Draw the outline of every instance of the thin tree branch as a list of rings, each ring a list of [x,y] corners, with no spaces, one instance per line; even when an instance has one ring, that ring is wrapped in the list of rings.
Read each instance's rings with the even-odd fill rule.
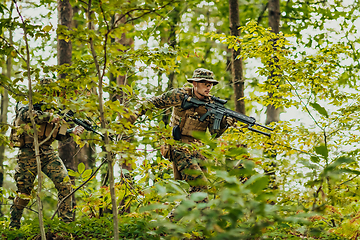
[[[179,1],[173,0],[164,5],[159,7],[156,9],[133,9],[129,11],[125,14],[122,16],[130,15],[131,12],[136,11],[143,11],[147,10],[149,12],[146,12],[143,14],[137,17],[129,19],[123,24],[125,24],[129,22],[131,22],[141,18],[148,14],[154,13],[160,16],[162,15],[157,14],[156,11],[157,11],[164,8],[169,5],[173,3],[177,2]],[[117,22],[121,20],[121,18],[117,20]]]
[[[63,200],[60,200],[57,208],[51,218],[52,219],[53,219],[59,209],[60,205],[68,198],[73,195],[77,191],[89,182],[96,174],[104,164],[107,160],[105,159],[95,171],[91,174],[89,178],[73,191],[62,199]]]
[[[103,69],[101,72],[99,61],[98,63],[97,54],[94,47],[94,42],[91,36],[89,42],[91,51],[94,61],[98,77],[98,85],[99,95],[98,95],[100,115],[101,125],[102,128],[105,129],[104,140],[105,146],[109,144],[108,130],[106,129],[107,125],[106,120],[104,112],[103,93],[103,78],[105,73],[106,67],[106,57],[107,39],[110,32],[109,26],[106,20],[104,14],[104,20],[107,25],[107,33],[105,34],[104,51],[105,59]],[[112,204],[113,222],[114,240],[119,240],[118,215],[116,199],[114,181],[114,174],[112,154],[106,150],[106,159],[108,163],[109,167],[110,191]],[[89,0],[88,11],[88,22],[90,23],[92,22],[91,15],[91,0]],[[102,7],[102,3],[100,0],[100,6],[102,13],[103,11]]]
[[[360,176],[360,175],[357,175],[344,182],[338,185],[340,185],[340,186],[349,182],[350,182],[356,178]]]
[[[303,101],[299,94],[293,85],[289,80],[285,79],[291,86],[293,89],[296,95],[305,109],[307,111],[309,115],[313,120],[316,125],[322,130],[324,130],[316,120],[313,115],[312,115],[310,111],[306,105]]]
[[[6,39],[2,36],[0,34],[0,39],[2,39],[7,45],[9,47],[14,49],[15,52],[16,50],[16,52],[24,62],[28,62],[27,61],[23,55],[14,47],[14,45],[8,42],[7,39]],[[23,20],[22,16],[21,19]],[[15,0],[14,1],[15,3]]]
[[[20,16],[22,22],[22,26],[24,33],[24,37],[26,48],[26,61],[27,73],[29,93],[29,113],[34,133],[34,138],[35,154],[37,166],[38,181],[37,196],[38,209],[39,223],[40,231],[42,240],[45,240],[46,238],[43,220],[42,204],[40,196],[42,187],[42,183],[41,178],[42,178],[41,169],[41,162],[39,150],[38,133],[33,113],[32,114],[33,107],[32,90],[31,77],[30,56],[30,52],[27,33],[26,26],[25,22],[21,14],[18,6],[16,0],[13,0],[15,6],[19,16]]]
[[[263,16],[268,7],[268,3],[267,1],[259,15],[257,22],[259,24],[264,16]]]

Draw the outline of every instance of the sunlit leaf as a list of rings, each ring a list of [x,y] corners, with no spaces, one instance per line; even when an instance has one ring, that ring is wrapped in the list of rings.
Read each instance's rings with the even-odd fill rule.
[[[43,30],[43,31],[48,32],[52,30],[52,26],[48,25],[44,27]]]
[[[85,170],[85,164],[81,162],[78,166],[78,171],[81,175]]]
[[[92,173],[92,169],[88,169],[86,170],[81,174],[82,178],[86,179],[90,177]]]

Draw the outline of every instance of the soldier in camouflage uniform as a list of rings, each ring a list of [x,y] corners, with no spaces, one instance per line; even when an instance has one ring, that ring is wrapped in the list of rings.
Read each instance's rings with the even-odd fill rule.
[[[171,90],[148,100],[155,108],[164,108],[173,107],[170,125],[173,127],[173,132],[177,132],[179,142],[188,143],[193,143],[202,144],[199,140],[193,137],[192,132],[196,131],[200,132],[204,132],[208,129],[213,136],[214,133],[218,137],[231,125],[233,125],[235,120],[228,117],[223,118],[221,122],[220,129],[215,132],[213,129],[214,118],[208,118],[202,122],[199,121],[200,116],[208,112],[203,105],[197,108],[191,108],[186,110],[181,107],[183,101],[186,95],[207,102],[212,101],[210,91],[214,85],[218,84],[218,81],[214,79],[214,75],[212,71],[202,68],[194,70],[193,77],[187,80],[194,85],[191,87],[185,87]],[[205,169],[204,164],[206,160],[198,151],[191,151],[184,147],[162,146],[161,152],[164,157],[170,160],[173,164],[174,176],[176,180],[186,180],[190,186],[190,193],[207,190],[207,179],[204,174]],[[136,117],[132,116],[130,120],[134,122],[138,116],[143,114],[147,111],[143,109]],[[208,200],[204,198],[204,203]]]
[[[10,137],[15,146],[19,147],[15,177],[17,188],[17,194],[11,207],[10,212],[11,217],[10,228],[20,228],[20,222],[24,209],[30,201],[30,196],[33,188],[33,184],[37,175],[37,166],[33,141],[33,135],[27,132],[31,127],[29,111],[29,107],[19,102],[16,106],[16,116],[14,120],[14,127]],[[68,177],[68,173],[62,161],[57,155],[51,145],[54,140],[64,140],[69,137],[71,133],[79,135],[85,130],[81,125],[71,129],[67,129],[66,123],[62,122],[59,117],[50,110],[43,110],[38,107],[33,109],[34,120],[39,127],[38,134],[40,143],[47,139],[40,147],[41,169],[53,182],[58,192],[58,197],[59,201],[66,196],[71,193],[71,185],[70,181],[64,183],[64,178]],[[73,220],[72,207],[72,202],[71,198],[67,198],[61,205],[59,209],[59,216],[62,221],[69,222]]]

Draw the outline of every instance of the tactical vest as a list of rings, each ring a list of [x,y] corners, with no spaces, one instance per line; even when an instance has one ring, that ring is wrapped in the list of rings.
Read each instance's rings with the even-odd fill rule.
[[[192,108],[185,110],[180,107],[182,106],[174,106],[170,122],[170,126],[174,127],[178,125],[180,127],[181,137],[181,141],[186,143],[195,142],[200,142],[192,136],[193,131],[205,132],[210,123],[209,118],[206,119],[202,122],[198,121],[200,117],[208,111],[203,105],[197,108]],[[193,88],[189,88],[185,88],[187,94],[191,97],[193,96]]]
[[[15,146],[20,148],[24,146],[29,144],[33,144],[34,140],[33,134],[29,133],[29,130],[31,130],[31,124],[27,123],[21,120],[20,116],[16,116],[13,122],[13,126],[11,131],[10,140],[14,148]],[[61,124],[63,125],[51,123],[42,123],[38,129],[38,138],[40,144],[44,140],[51,134],[50,138],[42,145],[49,146],[55,140],[58,134],[62,135],[66,135],[67,128],[67,124]]]

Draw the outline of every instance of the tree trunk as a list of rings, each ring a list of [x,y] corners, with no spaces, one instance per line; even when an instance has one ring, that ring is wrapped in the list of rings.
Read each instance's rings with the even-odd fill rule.
[[[0,123],[8,124],[7,123],[8,119],[7,116],[8,112],[9,98],[7,89],[4,88],[2,93],[1,96],[1,100],[0,119]],[[5,150],[5,145],[0,145],[0,189],[2,189],[4,180],[4,170]],[[11,78],[12,60],[12,58],[10,54],[7,56],[6,65],[6,77]],[[11,45],[12,43],[12,33],[10,30],[9,37],[9,41]],[[0,217],[4,215],[3,214],[1,208],[1,201],[0,203]],[[3,134],[7,134],[4,132],[0,133]],[[0,190],[0,195],[2,192],[2,190]]]
[[[272,32],[278,34],[280,29],[280,4],[279,0],[269,0],[268,5],[268,9],[269,15],[268,19],[269,23],[269,27],[270,27]],[[268,124],[272,122],[276,122],[280,120],[280,113],[281,109],[279,108],[275,108],[275,106],[271,104],[270,103],[267,107],[267,113],[266,124]],[[270,93],[269,92],[269,97],[272,98],[274,94]],[[274,76],[273,73],[270,77],[270,81]]]
[[[71,28],[73,12],[71,5],[69,0],[58,0],[58,23],[59,27],[61,25],[66,27],[69,29]],[[59,39],[59,37],[58,36],[57,43],[58,43],[57,47],[58,55],[57,54],[58,60],[58,65],[68,64],[71,65],[72,53],[72,42],[70,41],[66,41],[63,39]],[[65,78],[66,74],[61,73],[59,77],[61,78]]]
[[[236,50],[232,48],[232,57],[231,61],[232,79],[234,89],[235,105],[235,111],[240,113],[245,114],[244,88],[243,65],[242,58],[236,59],[239,54],[241,49]],[[238,28],[240,27],[239,14],[239,9],[238,0],[229,0],[229,7],[230,29],[230,34],[236,37],[240,36],[240,32]]]
[[[7,118],[8,108],[9,102],[9,98],[7,89],[3,88],[3,92],[1,95],[1,100],[0,105],[1,103],[0,114],[0,123],[8,124],[7,123],[8,119]],[[4,181],[4,175],[5,177],[4,171],[5,149],[5,145],[1,145],[0,148],[0,189],[2,189]],[[6,77],[11,78],[12,62],[12,58],[10,53],[7,57],[6,62]],[[11,30],[9,30],[9,44],[13,45],[13,34]],[[14,4],[12,1],[10,8],[10,15],[12,14],[14,6]],[[2,209],[1,207],[2,201],[0,201],[0,217],[3,216]],[[2,192],[2,190],[0,190],[0,195]],[[3,135],[6,132],[2,132]]]
[[[75,164],[73,156],[75,155],[75,143],[69,139],[65,142],[59,142],[59,156],[63,161],[66,167],[70,169],[74,169]],[[66,26],[69,30],[71,28],[73,11],[69,0],[58,0],[58,25]],[[63,39],[59,39],[58,35],[57,42],[57,55],[58,65],[68,64],[71,65],[72,53],[72,45],[71,41],[66,41]],[[59,78],[66,78],[66,74],[61,73]]]
[[[169,38],[168,42],[170,47],[175,48],[177,44],[177,40],[176,31],[180,18],[180,10],[178,6],[177,8],[172,11],[169,15],[169,21],[170,27]],[[168,78],[169,78],[168,82],[167,91],[168,91],[174,88],[175,73],[176,72],[172,71],[169,74]],[[171,109],[167,109],[164,113],[162,119],[165,125],[169,125],[170,119]]]
[[[269,14],[268,15],[269,26],[274,33],[278,34],[280,29],[280,4],[279,0],[269,0],[268,5],[268,10]],[[271,161],[264,167],[265,174],[269,176],[269,188],[274,190],[278,188],[276,181],[276,176],[277,162],[273,160],[269,160]],[[266,124],[270,124],[272,122],[276,122],[280,120],[280,114],[281,108],[275,108],[275,106],[270,103],[267,107],[267,111]],[[265,151],[265,156],[271,159],[276,159],[276,151]],[[279,83],[273,80],[276,76],[272,72],[268,80],[273,84],[278,85]],[[268,93],[269,99],[273,98],[273,93]],[[273,43],[274,50],[276,48],[275,43],[276,45],[276,39]],[[273,200],[270,204],[274,204]],[[277,63],[275,58],[275,64]],[[276,64],[275,66],[273,67],[277,67]]]
[[[71,137],[64,142],[59,141],[59,146],[58,148],[59,156],[62,160],[66,168],[69,169],[76,170],[76,165],[74,156],[76,153],[76,144]],[[57,0],[58,6],[57,5],[58,10],[58,26],[64,26],[68,29],[70,29],[72,25],[73,11],[72,7],[69,0]],[[71,65],[72,61],[72,41],[66,41],[63,39],[59,39],[59,36],[57,36],[57,55],[58,65],[66,64]],[[58,78],[66,78],[66,73],[61,73]],[[72,195],[72,202],[75,207],[75,197],[76,196]],[[72,184],[74,182],[73,176],[71,177]],[[73,217],[75,220],[75,210],[73,213]]]

